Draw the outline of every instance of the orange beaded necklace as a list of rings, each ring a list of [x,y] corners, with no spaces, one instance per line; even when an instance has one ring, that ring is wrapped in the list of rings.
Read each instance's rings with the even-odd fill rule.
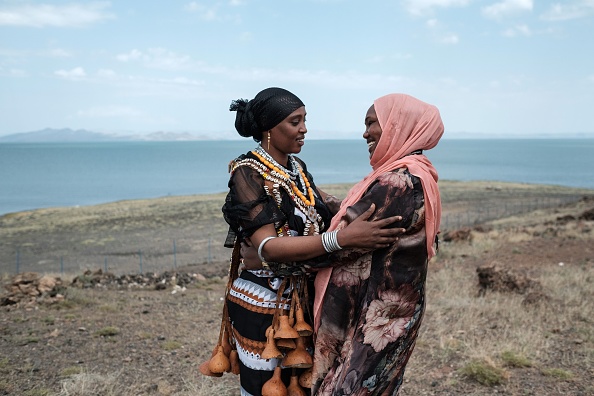
[[[276,172],[285,178],[289,181],[293,192],[304,202],[306,206],[315,206],[315,199],[314,194],[309,181],[306,176],[301,167],[299,165],[298,169],[303,180],[309,196],[309,199],[301,192],[294,181],[290,177],[287,173],[282,170],[255,151],[251,152],[267,167],[272,171]]]

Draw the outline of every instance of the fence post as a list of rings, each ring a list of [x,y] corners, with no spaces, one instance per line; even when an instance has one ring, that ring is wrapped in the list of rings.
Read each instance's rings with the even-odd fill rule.
[[[20,251],[17,247],[16,254],[16,274],[19,274],[20,268]]]
[[[211,235],[209,232],[208,249],[208,261],[207,261],[210,265],[211,261]]]
[[[176,242],[177,241],[173,240],[173,247],[174,263],[174,269],[177,270],[176,255]]]
[[[107,257],[104,257],[104,272],[107,273],[107,267],[108,269],[107,262]]]
[[[139,262],[140,274],[143,274],[142,261],[142,253],[139,249]]]
[[[60,272],[63,277],[64,274],[64,266],[63,257],[61,257],[60,260]]]

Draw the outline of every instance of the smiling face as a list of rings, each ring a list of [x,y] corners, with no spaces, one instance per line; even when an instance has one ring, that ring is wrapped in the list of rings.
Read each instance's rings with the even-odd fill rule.
[[[262,147],[276,160],[282,164],[286,163],[288,154],[299,153],[304,144],[304,140],[307,129],[305,125],[306,117],[305,107],[303,106],[293,112],[276,126],[270,130],[270,144],[268,149],[268,132],[264,132],[264,137],[262,143]]]
[[[373,154],[376,148],[382,133],[382,130],[378,120],[374,105],[372,105],[369,109],[366,114],[365,121],[365,131],[363,137],[367,142],[369,153],[370,159]]]

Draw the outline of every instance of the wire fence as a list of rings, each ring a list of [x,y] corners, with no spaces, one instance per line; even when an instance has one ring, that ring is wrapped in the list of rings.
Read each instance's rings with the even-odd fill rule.
[[[206,238],[202,235],[187,235],[178,239],[153,238],[152,235],[139,235],[131,241],[128,237],[125,244],[130,245],[116,248],[109,244],[102,245],[66,244],[61,247],[52,245],[51,249],[33,248],[33,244],[23,243],[7,253],[5,247],[0,262],[0,274],[8,275],[26,272],[48,273],[66,275],[79,274],[87,270],[110,272],[116,275],[159,273],[170,271],[196,272],[207,277],[226,276],[231,250],[222,246],[226,235],[224,226],[213,224],[212,229],[217,230]],[[502,198],[493,203],[478,202],[474,203],[462,202],[444,202],[441,226],[442,231],[454,230],[459,228],[473,226],[497,219],[577,202],[583,198],[584,194],[566,195],[555,196]]]
[[[222,264],[230,259],[231,250],[222,246],[222,237],[218,238],[212,236],[205,240],[171,240],[148,244],[144,244],[137,249],[122,251],[107,251],[103,252],[93,249],[72,251],[66,246],[60,252],[42,253],[30,249],[26,246],[21,246],[16,249],[12,263],[2,262],[0,266],[0,274],[15,274],[25,272],[50,273],[63,275],[81,273],[87,270],[108,272],[118,275],[139,273],[137,274],[159,273],[166,271],[179,271],[199,273],[207,277],[220,276],[226,275],[226,266]]]
[[[581,194],[579,195],[565,195],[541,197],[534,197],[527,199],[508,201],[501,200],[500,202],[487,204],[480,203],[475,206],[467,206],[462,210],[449,212],[445,209],[441,220],[441,228],[444,230],[458,229],[464,227],[473,226],[498,219],[531,212],[542,209],[557,207],[577,202],[585,196]]]

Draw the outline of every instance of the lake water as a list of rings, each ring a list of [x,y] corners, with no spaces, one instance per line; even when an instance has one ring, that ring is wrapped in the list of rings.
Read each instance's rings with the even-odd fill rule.
[[[255,147],[256,143],[248,139],[233,141],[62,143],[0,143],[0,214],[46,207],[88,205],[122,200],[222,192],[227,190],[227,164],[234,157]],[[487,180],[559,185],[594,189],[594,139],[469,139],[465,140],[443,139],[436,149],[425,152],[437,169],[442,180]],[[305,161],[317,184],[356,182],[366,175],[370,170],[366,143],[361,140],[307,140],[300,157]]]

